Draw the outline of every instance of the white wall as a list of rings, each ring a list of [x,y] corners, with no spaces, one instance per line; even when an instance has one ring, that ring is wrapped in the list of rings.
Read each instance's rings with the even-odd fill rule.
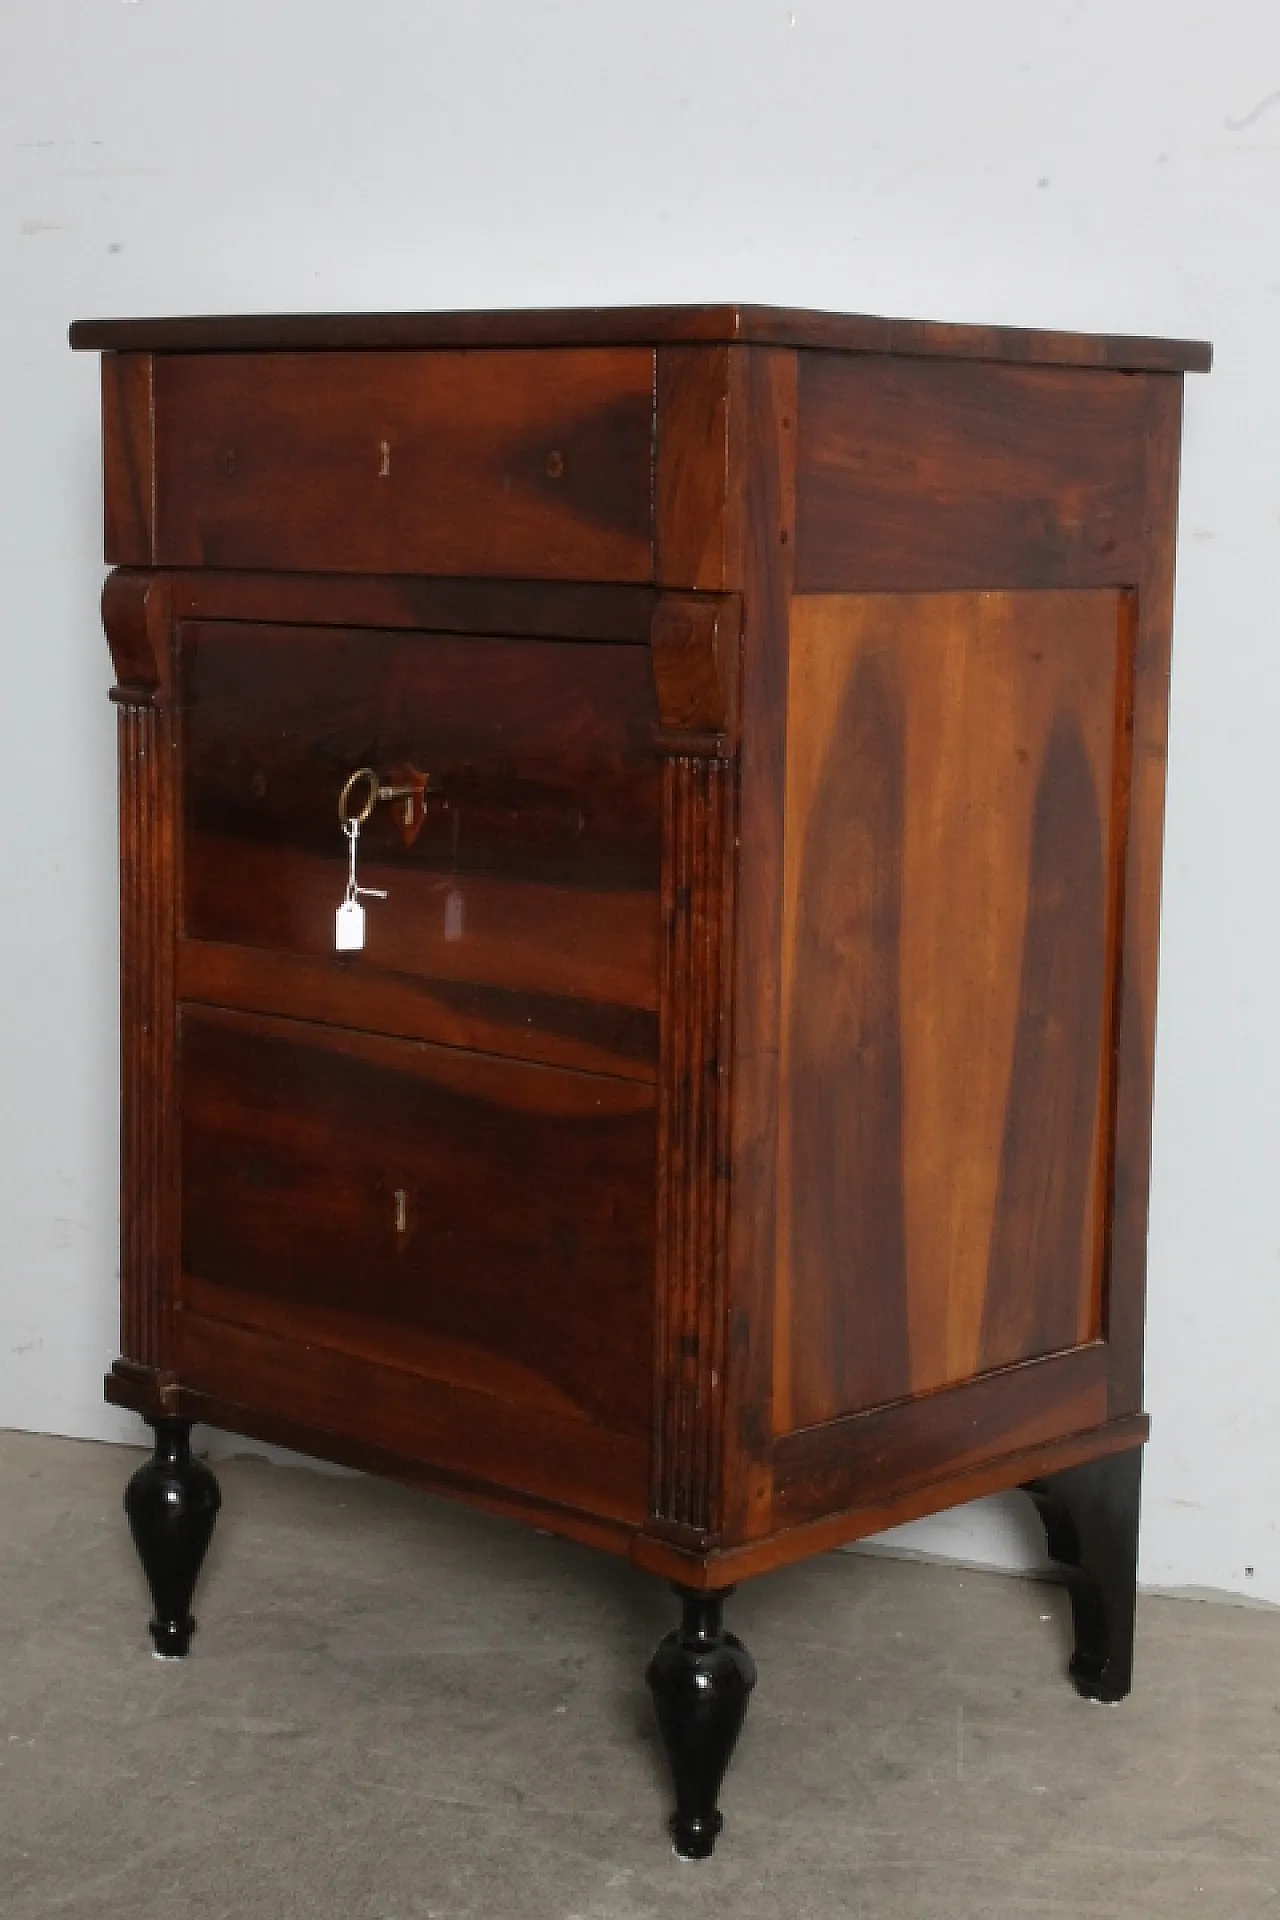
[[[96,606],[100,554],[96,364],[64,349],[67,320],[94,314],[743,299],[960,319],[1213,336],[1218,370],[1188,384],[1151,1251],[1149,1403],[1155,1419],[1143,1545],[1144,1579],[1280,1598],[1280,1136],[1276,975],[1280,553],[1280,10],[1274,0],[754,0],[418,0],[6,0],[0,12],[0,788],[6,808],[0,982],[5,1028],[0,1113],[0,1424],[114,1439],[138,1430],[100,1403],[100,1373],[115,1351],[116,1089],[113,721]],[[910,1541],[977,1557],[1021,1554],[1023,1538],[1000,1507],[911,1529]]]

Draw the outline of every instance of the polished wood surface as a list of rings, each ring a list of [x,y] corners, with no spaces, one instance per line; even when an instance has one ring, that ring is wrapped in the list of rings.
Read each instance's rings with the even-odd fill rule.
[[[251,624],[188,622],[180,637],[185,769],[183,931],[190,941],[322,959],[347,974],[346,1019],[359,1026],[361,997],[369,975],[430,980],[437,1000],[482,988],[491,1019],[603,1035],[610,1023],[634,1042],[644,1029],[634,1016],[656,1013],[660,831],[659,772],[651,744],[657,716],[649,657],[632,646]],[[429,781],[424,820],[408,845],[394,805],[378,806],[359,838],[361,884],[386,889],[389,900],[368,906],[366,950],[340,961],[333,955],[334,913],[346,882],[348,847],[339,825],[336,800],[349,774],[364,765],[395,781],[416,768]]]
[[[1131,669],[1129,601],[1111,592],[800,597],[792,612],[787,795],[775,1430],[785,1433],[1087,1341],[1099,1332],[1115,938],[1116,784],[1126,791]]]
[[[622,1433],[648,1436],[653,1254],[653,1094],[647,1087],[328,1028],[187,1008],[181,1021],[180,1092],[185,1195],[179,1311],[409,1371]],[[502,1207],[489,1204],[494,1164],[504,1167]]]
[[[1145,386],[1143,380],[1090,372],[806,354],[800,362],[802,424],[797,461],[797,588],[804,592],[1109,585],[1136,583],[1141,562],[1145,479]]]
[[[1181,370],[1207,357],[1190,345],[717,307],[609,313],[130,323],[77,331],[104,360],[107,521],[120,568],[103,601],[121,703],[125,1018],[123,1326],[112,1397],[164,1417],[207,1418],[450,1490],[711,1587],[934,1507],[1139,1442],[1151,1067]],[[358,955],[333,952],[333,916],[346,876],[336,792],[358,764],[426,788],[421,822],[380,805],[361,837],[361,879],[384,888]],[[434,1290],[413,1194],[453,1233],[468,1280],[456,1299]]]
[[[176,569],[142,576],[143,581],[163,580],[175,620],[202,619],[330,628],[334,627],[611,643],[648,647],[660,594],[650,586],[437,578],[401,574],[356,576],[313,573],[276,574],[235,570]],[[133,570],[120,568],[108,580],[132,580]]]
[[[1131,1416],[985,1461],[981,1465],[934,1476],[914,1488],[830,1509],[820,1518],[778,1530],[763,1539],[730,1546],[688,1546],[648,1532],[638,1535],[630,1545],[630,1557],[635,1565],[669,1580],[711,1590],[727,1588],[740,1581],[873,1536],[918,1519],[1000,1492],[1018,1488],[1034,1477],[1088,1460],[1103,1458],[1142,1445],[1150,1432],[1146,1416]]]
[[[155,560],[154,363],[150,354],[131,353],[105,356],[102,365],[102,417],[105,519],[104,538],[107,559],[121,566],[148,566]]]
[[[643,1524],[648,1492],[649,1439],[586,1425],[581,1419],[552,1408],[380,1362],[336,1344],[302,1344],[293,1333],[281,1334],[188,1310],[178,1320],[175,1355],[181,1385],[174,1404],[194,1417],[285,1443],[285,1427],[315,1438],[314,1453],[359,1465],[359,1450],[366,1446],[396,1460],[404,1477],[434,1485],[443,1492],[481,1490],[523,1505],[527,1517],[542,1525],[541,1507],[553,1507],[577,1519],[559,1530],[618,1539],[610,1521],[636,1532]],[[252,1415],[268,1409],[271,1429]],[[245,1421],[230,1411],[238,1406],[252,1417]],[[137,1397],[120,1394],[125,1404],[138,1405]]]
[[[1098,1428],[1106,1423],[1109,1356],[1099,1342],[968,1380],[949,1391],[901,1398],[894,1404],[818,1424],[780,1439],[774,1454],[774,1520],[776,1528],[817,1518],[841,1507],[844,1488],[857,1487],[860,1499],[882,1498],[983,1462],[996,1453],[1012,1453],[1069,1434]]]
[[[281,1013],[327,1025],[354,1026],[368,1032],[654,1083],[657,1077],[658,1009],[632,1008],[562,991],[541,993],[456,979],[392,972],[365,964],[368,956],[299,955],[184,938],[176,949],[176,986],[180,998],[248,1012]]]
[[[740,508],[733,496],[735,473],[730,455],[730,383],[738,375],[741,357],[728,347],[706,348],[667,346],[656,355],[655,578],[671,588],[716,590],[738,579],[740,564],[734,545],[740,530]]]
[[[428,1487],[617,1554],[678,1586],[685,1616],[651,1670],[677,1793],[676,1847],[704,1858],[721,1828],[717,1794],[755,1669],[720,1617],[733,1582],[990,1492],[1030,1491],[1073,1586],[1076,1685],[1111,1700],[1128,1691],[1137,1559],[1147,1198],[1181,373],[1209,362],[1198,343],[1020,332],[747,307],[534,314],[351,316],[98,323],[74,331],[102,362],[108,631],[119,705],[122,965],[121,1342],[106,1394],[154,1423],[158,1454],[129,1497],[162,1647],[181,1655],[216,1489],[186,1456],[197,1419]],[[334,950],[348,858],[337,795],[361,766],[386,789],[358,836],[365,944]]]
[[[1148,380],[1146,407],[1147,476],[1145,518],[1149,533],[1139,574],[1130,779],[1126,796],[1126,857],[1120,951],[1115,1113],[1105,1329],[1112,1357],[1111,1410],[1113,1417],[1137,1412],[1143,1404],[1143,1352],[1157,979],[1182,400],[1182,381],[1169,377]]]
[[[740,881],[733,979],[733,1122],[728,1237],[733,1286],[729,1306],[721,1538],[751,1538],[772,1528],[773,1361],[776,1231],[777,1133],[780,1095],[782,888],[786,751],[787,637],[795,547],[795,451],[798,397],[796,355],[773,351],[736,357],[732,450],[741,520],[733,549],[740,557],[744,604],[739,772],[740,846],[748,849]]]
[[[608,352],[164,356],[154,363],[155,561],[162,565],[371,572],[395,571],[634,581],[651,578],[652,353]]]
[[[742,609],[739,595],[669,594],[659,600],[650,625],[650,650],[660,718],[659,746],[688,752],[691,740],[703,743],[704,751],[730,758],[737,743]]]
[[[70,336],[73,347],[105,351],[214,352],[389,349],[494,348],[710,344],[817,348],[827,351],[1173,371],[1208,370],[1212,350],[1205,342],[933,322],[753,305],[703,305],[420,313],[265,315],[90,320],[74,323]]]
[[[581,1463],[575,1486],[592,1496],[601,1485],[614,1491],[585,1510],[570,1503],[576,1482],[571,1473],[560,1486],[557,1466],[534,1461],[537,1490],[484,1478],[493,1449],[500,1459],[506,1425],[504,1406],[427,1379],[411,1383],[410,1394],[383,1405],[378,1397],[379,1379],[370,1380],[359,1362],[335,1353],[324,1360],[321,1379],[306,1390],[316,1419],[283,1416],[268,1392],[253,1400],[228,1398],[117,1360],[104,1384],[108,1402],[158,1417],[173,1415],[464,1501],[488,1511],[625,1558],[632,1549],[645,1506],[638,1494],[647,1450],[617,1436],[600,1435],[593,1459]],[[365,1394],[379,1438],[365,1431],[357,1438],[324,1424],[326,1405],[341,1404],[334,1392],[344,1385]],[[581,1425],[516,1410],[516,1420],[524,1422],[524,1441],[547,1438],[559,1459],[571,1461],[581,1442]],[[237,1346],[233,1332],[225,1352],[245,1394],[269,1377],[270,1364],[281,1360],[268,1343]],[[251,1353],[251,1365],[239,1371],[244,1352]],[[215,1322],[212,1337],[220,1339],[222,1330]]]

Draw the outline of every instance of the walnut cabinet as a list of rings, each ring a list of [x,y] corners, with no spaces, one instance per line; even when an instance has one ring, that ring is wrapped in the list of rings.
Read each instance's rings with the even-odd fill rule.
[[[153,1423],[157,1445],[126,1503],[155,1598],[157,1650],[186,1652],[192,1590],[219,1496],[187,1440],[197,1420],[428,1486],[613,1552],[678,1587],[683,1615],[649,1670],[677,1788],[676,1847],[705,1855],[719,1832],[718,1791],[755,1673],[721,1614],[727,1590],[750,1575],[1001,1488],[1027,1487],[1073,1588],[1080,1690],[1111,1699],[1128,1690],[1137,1538],[1149,1125],[1182,374],[1209,364],[1202,346],[720,306],[609,311],[81,322],[72,343],[102,352],[108,577],[103,616],[117,676],[122,880],[122,1318],[107,1395]],[[357,813],[365,945],[335,950],[350,849],[338,812]]]

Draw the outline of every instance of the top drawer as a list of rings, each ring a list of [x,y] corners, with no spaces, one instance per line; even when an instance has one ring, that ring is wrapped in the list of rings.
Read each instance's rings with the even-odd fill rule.
[[[115,564],[642,581],[650,580],[654,362],[648,349],[304,353],[107,356],[104,365],[108,561]]]

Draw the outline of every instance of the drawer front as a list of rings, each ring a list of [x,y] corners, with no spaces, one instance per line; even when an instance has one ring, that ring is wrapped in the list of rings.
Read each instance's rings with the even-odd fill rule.
[[[639,350],[158,356],[154,373],[155,559],[161,565],[639,581],[651,579],[652,352]]]
[[[271,1403],[282,1418],[314,1419],[317,1382],[334,1377],[335,1358],[347,1357],[404,1403],[407,1376],[456,1389],[468,1406],[488,1395],[512,1455],[491,1467],[515,1486],[541,1491],[534,1436],[575,1434],[585,1454],[600,1435],[612,1483],[643,1502],[651,1420],[655,1125],[651,1087],[486,1058],[446,1049],[186,1007],[181,1020],[182,1271],[178,1339],[184,1381],[234,1401],[244,1384],[218,1372],[229,1326],[281,1352]],[[358,1436],[369,1410],[355,1403],[328,1407],[326,1423]]]
[[[656,712],[648,651],[640,646],[192,622],[181,629],[184,976],[194,997],[244,1001],[254,969],[267,1006],[359,1027],[382,1027],[529,1056],[649,1074],[656,1054],[661,782],[652,740]],[[359,881],[388,895],[366,902],[366,947],[358,954],[335,954],[335,916],[347,879],[347,845],[338,823],[337,798],[350,772],[367,765],[387,778],[416,769],[430,780],[424,822],[410,845],[394,805],[378,805],[359,838]]]

